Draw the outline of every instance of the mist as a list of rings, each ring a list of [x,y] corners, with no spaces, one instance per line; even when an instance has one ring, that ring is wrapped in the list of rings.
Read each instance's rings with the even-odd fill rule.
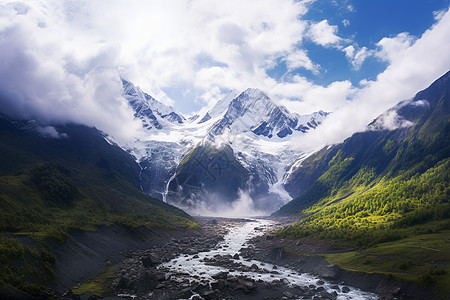
[[[221,195],[215,193],[205,192],[204,200],[198,202],[192,203],[192,205],[188,207],[180,207],[193,215],[220,217],[250,217],[267,216],[272,212],[256,209],[254,202],[248,191],[245,191],[239,188],[238,194],[238,198],[232,202],[223,201]]]

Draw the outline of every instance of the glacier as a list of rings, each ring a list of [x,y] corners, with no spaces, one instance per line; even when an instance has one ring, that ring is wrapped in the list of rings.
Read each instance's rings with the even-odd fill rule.
[[[252,88],[242,91],[233,90],[211,107],[202,110],[197,114],[188,118],[171,107],[163,104],[146,93],[129,81],[122,79],[124,94],[124,98],[133,109],[135,118],[141,122],[143,134],[131,142],[120,146],[134,156],[141,167],[141,188],[144,193],[176,205],[192,214],[213,215],[223,214],[224,210],[239,207],[246,207],[248,215],[258,215],[271,213],[292,199],[284,187],[283,182],[299,158],[305,157],[305,153],[300,153],[294,146],[296,136],[307,134],[321,124],[329,113],[321,111],[303,115],[291,112],[285,107],[277,104],[261,90]],[[229,172],[240,172],[239,176]],[[224,187],[220,181],[227,182]],[[227,180],[234,176],[234,181]]]

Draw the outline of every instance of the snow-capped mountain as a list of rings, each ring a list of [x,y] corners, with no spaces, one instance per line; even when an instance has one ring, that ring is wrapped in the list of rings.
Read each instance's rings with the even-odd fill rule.
[[[291,113],[283,106],[279,106],[273,103],[269,97],[260,90],[256,89],[247,89],[229,103],[228,108],[222,119],[212,127],[209,133],[213,136],[217,136],[222,135],[227,128],[233,134],[245,133],[249,131],[257,135],[261,135],[270,138],[274,137],[283,138],[291,134],[295,131],[305,132],[317,126],[323,121],[327,114],[321,111],[309,115],[301,116],[295,113]]]
[[[299,153],[291,149],[291,141],[293,137],[305,134],[319,125],[326,117],[328,113],[321,111],[303,115],[290,112],[283,106],[277,105],[263,91],[256,89],[248,89],[242,92],[231,91],[211,108],[187,119],[173,109],[162,104],[126,80],[122,80],[124,88],[124,96],[135,112],[135,117],[141,120],[146,136],[125,147],[135,156],[141,167],[141,184],[143,192],[179,206],[192,213],[210,213],[239,205],[241,199],[246,198],[246,209],[265,213],[273,211],[291,199],[284,189],[281,181],[288,165],[293,164],[292,157],[298,157]]]
[[[149,95],[141,91],[141,89],[125,79],[122,79],[125,100],[126,99],[135,112],[135,116],[141,120],[144,128],[149,129],[154,128],[158,130],[168,126],[168,123],[177,123],[182,124],[185,120],[184,116],[176,112],[173,107],[169,107],[158,101]]]

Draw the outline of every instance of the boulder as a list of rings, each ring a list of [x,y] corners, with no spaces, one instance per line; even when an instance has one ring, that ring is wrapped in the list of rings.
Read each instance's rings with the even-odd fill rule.
[[[151,254],[141,258],[141,260],[144,267],[147,268],[155,266],[161,263],[161,260],[153,254]]]
[[[220,279],[227,279],[228,273],[229,272],[220,272],[214,275],[212,275],[212,278],[217,280]]]

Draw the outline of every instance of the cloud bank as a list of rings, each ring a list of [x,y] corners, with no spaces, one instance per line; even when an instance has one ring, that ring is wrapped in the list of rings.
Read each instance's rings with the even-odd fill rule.
[[[39,119],[43,122],[75,122],[95,126],[122,140],[135,135],[138,126],[128,105],[124,102],[119,74],[132,81],[157,99],[185,111],[193,110],[203,105],[210,105],[225,95],[228,90],[255,87],[264,90],[276,101],[294,111],[303,114],[322,109],[333,112],[322,127],[298,142],[300,148],[313,148],[320,144],[338,142],[357,130],[364,130],[364,126],[384,110],[426,86],[449,69],[450,18],[448,11],[435,12],[436,23],[420,37],[414,37],[407,33],[381,39],[372,50],[340,35],[339,29],[350,24],[348,20],[342,24],[332,24],[329,20],[311,21],[305,18],[314,1],[270,0],[238,0],[221,1],[199,0],[194,1],[166,0],[144,1],[49,0],[43,1],[9,2],[0,5],[0,111],[12,116]],[[321,47],[334,49],[346,57],[356,71],[369,56],[386,62],[390,66],[373,81],[363,81],[357,88],[348,80],[334,81],[325,86],[318,85],[295,71],[302,70],[316,74],[326,73],[302,45],[310,41]],[[285,74],[281,77],[273,75],[284,64]]]
[[[369,122],[400,101],[412,98],[417,92],[427,87],[435,80],[450,70],[450,57],[447,52],[450,46],[450,11],[440,16],[439,20],[418,39],[414,39],[404,32],[390,38],[383,38],[378,44],[377,55],[391,63],[384,72],[380,73],[374,81],[365,81],[362,88],[356,89],[348,85],[347,100],[333,101],[334,111],[325,121],[322,126],[318,127],[315,131],[301,138],[297,142],[298,147],[303,150],[313,150],[328,144],[338,143],[342,141],[353,133],[359,131],[365,131]],[[345,87],[341,95],[345,94]],[[328,100],[326,104],[331,104]]]
[[[10,3],[0,7],[0,96],[1,112],[13,117],[36,119],[44,123],[56,123],[75,122],[97,127],[108,132],[112,132],[119,138],[125,138],[137,129],[138,125],[133,119],[132,112],[122,97],[122,85],[115,69],[117,52],[112,46],[97,42],[93,43],[87,38],[75,35],[67,36],[70,31],[66,23],[57,18],[51,18],[46,14],[50,11],[44,8],[38,9],[19,3]]]

